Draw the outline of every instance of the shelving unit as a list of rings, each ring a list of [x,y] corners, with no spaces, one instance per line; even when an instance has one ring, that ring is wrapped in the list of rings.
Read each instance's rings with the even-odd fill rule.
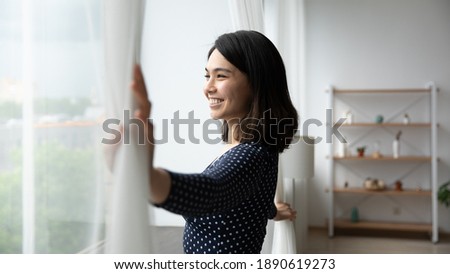
[[[333,124],[341,118],[336,111],[345,104],[349,96],[358,98],[346,107],[363,113],[368,105],[373,108],[375,95],[389,103],[383,108],[392,112],[390,117],[382,122],[371,121],[372,114],[351,123],[343,123],[341,127],[345,140],[350,136],[356,136],[350,146],[355,147],[373,135],[379,134],[380,131],[392,136],[394,131],[414,131],[411,135],[415,135],[417,131],[429,134],[426,138],[427,144],[425,152],[418,149],[413,153],[402,154],[398,157],[393,157],[391,150],[376,157],[369,154],[362,157],[355,155],[338,155],[336,146],[339,140],[335,137],[329,148],[330,180],[328,193],[329,197],[329,213],[328,224],[330,237],[334,236],[334,229],[382,230],[412,232],[426,232],[430,234],[432,242],[436,243],[438,239],[437,195],[435,195],[437,188],[437,136],[436,103],[437,89],[433,83],[429,83],[425,88],[399,89],[337,89],[330,86],[327,90],[329,97],[329,108],[333,110]],[[365,199],[371,199],[375,197],[385,197],[394,203],[399,199],[424,199],[429,200],[431,219],[425,222],[386,220],[372,220],[366,216],[361,216],[360,220],[353,223],[347,213],[348,209],[338,212],[337,195],[348,195],[360,197],[359,204],[364,203]],[[386,182],[388,186],[385,190],[368,190],[363,187],[363,179],[361,174],[369,173],[374,174],[379,178],[385,176],[389,171],[399,178],[406,178],[420,166],[424,166],[427,172],[425,182],[416,183],[422,187],[415,187],[406,181],[402,190],[396,190],[389,186],[392,181]],[[401,114],[414,108],[419,100],[426,100],[427,113],[426,117],[413,122],[405,123],[397,121]],[[354,173],[353,177],[359,177],[360,181],[345,182],[345,186],[341,186],[343,180],[338,175]],[[398,99],[402,97],[410,98],[418,95],[418,99],[408,103],[408,100]],[[404,172],[405,166],[410,169],[404,174],[399,173]],[[337,100],[341,104],[337,108]],[[419,107],[419,112],[425,111]],[[390,99],[396,97],[397,101]],[[387,137],[388,142],[393,142]]]

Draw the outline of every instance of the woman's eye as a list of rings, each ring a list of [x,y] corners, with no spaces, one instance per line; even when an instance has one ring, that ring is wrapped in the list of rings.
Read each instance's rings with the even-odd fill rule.
[[[224,78],[227,76],[220,74],[218,74],[217,77],[220,78]]]
[[[210,77],[210,75],[204,75],[204,76],[207,81]]]

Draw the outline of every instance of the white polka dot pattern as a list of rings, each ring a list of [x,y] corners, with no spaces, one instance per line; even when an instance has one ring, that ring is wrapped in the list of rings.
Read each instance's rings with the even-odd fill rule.
[[[162,204],[156,206],[162,207],[172,212],[183,215],[186,221],[183,243],[185,253],[239,253],[243,254],[260,253],[266,232],[267,220],[273,218],[277,212],[274,204],[278,167],[278,153],[269,151],[266,147],[253,143],[244,143],[236,146],[229,150],[199,174],[182,174],[168,171],[172,179],[172,187],[168,199]]]

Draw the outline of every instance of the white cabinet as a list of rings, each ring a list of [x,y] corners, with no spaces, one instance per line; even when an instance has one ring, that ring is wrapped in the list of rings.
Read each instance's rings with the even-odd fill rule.
[[[344,118],[349,118],[339,127],[339,131],[347,142],[344,144],[335,136],[329,147],[330,179],[328,191],[329,199],[329,236],[334,236],[336,229],[386,230],[412,232],[428,232],[433,242],[438,242],[437,187],[437,138],[436,103],[437,89],[433,83],[429,83],[425,88],[414,89],[340,89],[332,87],[328,88],[330,108],[333,112],[333,124]],[[358,155],[357,147],[365,147],[364,155]],[[394,141],[398,138],[399,150],[395,148]]]

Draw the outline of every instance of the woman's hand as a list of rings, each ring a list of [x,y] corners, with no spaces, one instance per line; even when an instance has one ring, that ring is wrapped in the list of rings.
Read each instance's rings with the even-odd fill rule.
[[[151,110],[151,103],[148,98],[147,90],[141,68],[140,66],[136,64],[133,70],[133,78],[130,87],[133,92],[135,98],[136,104],[136,109],[134,113],[134,116],[142,121],[144,125],[146,140],[149,150],[149,156],[150,166],[153,167],[154,143],[153,128],[153,124],[149,121]]]
[[[171,178],[167,171],[162,169],[154,168],[153,164],[154,154],[154,146],[153,125],[149,120],[151,112],[151,103],[148,98],[147,90],[141,68],[139,65],[135,65],[133,72],[133,79],[130,86],[136,100],[136,109],[134,113],[135,117],[143,121],[146,139],[146,144],[148,148],[149,154],[150,195],[150,199],[153,203],[158,204],[163,203],[167,198],[169,194],[171,186]]]
[[[288,203],[279,202],[275,204],[277,208],[277,213],[274,219],[274,221],[291,220],[295,220],[297,212],[295,211],[297,210],[292,209]]]

